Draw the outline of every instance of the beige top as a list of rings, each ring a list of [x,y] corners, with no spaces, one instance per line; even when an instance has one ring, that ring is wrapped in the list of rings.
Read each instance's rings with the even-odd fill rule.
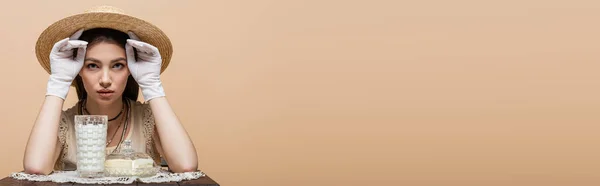
[[[160,155],[154,144],[155,126],[154,128],[155,122],[150,106],[146,103],[142,103],[138,101],[134,102],[128,99],[131,106],[131,111],[129,127],[131,128],[126,139],[130,139],[132,142],[132,148],[137,152],[144,152],[151,156],[157,164],[160,164]],[[62,148],[60,155],[55,164],[54,170],[76,170],[76,157],[77,151],[75,133],[74,116],[79,114],[80,102],[74,106],[62,112],[59,124],[59,141]],[[107,156],[112,150],[116,147],[107,147]]]

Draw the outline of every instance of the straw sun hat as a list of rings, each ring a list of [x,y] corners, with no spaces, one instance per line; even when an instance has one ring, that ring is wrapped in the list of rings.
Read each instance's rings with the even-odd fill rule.
[[[49,55],[54,44],[59,41],[70,36],[78,30],[82,28],[85,30],[96,28],[108,28],[118,30],[126,33],[131,30],[138,36],[141,41],[148,43],[158,48],[162,59],[161,73],[165,70],[169,63],[172,55],[172,45],[169,39],[164,32],[154,25],[141,19],[124,14],[124,11],[115,7],[107,6],[99,6],[90,9],[82,13],[64,18],[54,23],[44,30],[39,37],[36,44],[36,55],[41,66],[50,74],[50,70]]]

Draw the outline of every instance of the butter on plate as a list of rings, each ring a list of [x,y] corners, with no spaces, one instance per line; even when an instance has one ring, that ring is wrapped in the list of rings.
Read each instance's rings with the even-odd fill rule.
[[[151,159],[137,159],[133,160],[119,159],[111,159],[105,161],[105,167],[110,168],[128,168],[132,169],[141,168],[148,168],[153,167],[154,163],[155,162]]]
[[[107,176],[119,177],[120,176],[138,176],[142,177],[151,176],[155,175],[161,169],[155,163],[151,157],[144,153],[136,152],[131,149],[131,141],[126,140],[121,149],[115,153],[110,154],[106,159],[104,163],[105,167],[105,172]]]

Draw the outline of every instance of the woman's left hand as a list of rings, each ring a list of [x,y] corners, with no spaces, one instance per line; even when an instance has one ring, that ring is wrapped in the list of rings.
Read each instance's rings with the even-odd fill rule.
[[[149,101],[152,99],[159,97],[164,97],[165,93],[160,79],[160,75],[162,60],[159,50],[155,47],[147,43],[140,41],[138,37],[132,32],[127,32],[131,39],[128,39],[126,45],[126,51],[128,67],[131,74],[141,88],[145,101]],[[136,60],[133,48],[137,50],[137,58]]]

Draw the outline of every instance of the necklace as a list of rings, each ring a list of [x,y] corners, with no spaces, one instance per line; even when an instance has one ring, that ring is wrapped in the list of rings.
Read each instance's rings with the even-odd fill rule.
[[[108,141],[106,144],[107,148],[110,143],[111,143],[119,129],[120,129],[122,125],[124,120],[122,119],[120,122],[119,126],[118,127],[115,131],[112,136]]]
[[[115,151],[115,150],[119,149],[120,145],[123,141],[125,137],[126,132],[128,128],[128,124],[131,108],[129,102],[129,100],[125,99],[125,101],[127,104],[127,114],[125,116],[124,129],[123,129],[121,137],[119,142],[115,148],[110,154],[114,153]]]
[[[108,120],[109,122],[115,120],[124,112],[125,106],[124,104],[121,110],[118,114],[118,115],[113,118],[112,118]],[[87,109],[86,105],[87,99],[85,99],[82,105],[83,109],[83,110],[89,114],[90,113]]]

